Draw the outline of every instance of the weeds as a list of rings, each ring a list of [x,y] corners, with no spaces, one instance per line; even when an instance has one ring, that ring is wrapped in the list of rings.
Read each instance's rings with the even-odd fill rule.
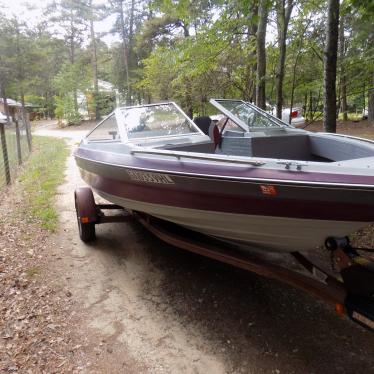
[[[24,167],[22,174],[19,179],[25,196],[26,205],[24,214],[26,220],[35,220],[39,221],[42,227],[52,232],[56,230],[58,221],[58,214],[54,205],[54,198],[57,192],[57,187],[63,182],[65,162],[68,155],[68,149],[64,140],[46,137],[39,137],[33,136],[33,151]]]

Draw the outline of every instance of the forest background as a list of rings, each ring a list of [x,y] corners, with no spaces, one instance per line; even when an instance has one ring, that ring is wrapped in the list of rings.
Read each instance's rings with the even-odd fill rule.
[[[83,120],[79,108],[79,98],[82,93],[87,97],[90,115],[97,119],[109,113],[117,103],[113,96],[101,92],[99,81],[110,82],[120,95],[121,104],[128,105],[170,100],[178,102],[189,116],[212,114],[208,98],[237,98],[252,102],[263,108],[274,107],[279,118],[283,107],[302,107],[304,116],[309,120],[321,118],[324,108],[344,120],[355,118],[368,109],[369,120],[374,118],[374,3],[370,0],[311,0],[238,0],[234,1],[212,0],[111,0],[104,2],[97,0],[56,0],[45,3],[38,17],[33,16],[33,4],[25,5],[23,17],[6,7],[0,8],[0,96],[35,104],[40,117],[57,117],[72,125]],[[335,132],[334,123],[326,123],[325,129]],[[109,27],[102,31],[103,21]],[[329,89],[334,91],[336,96],[329,94]]]

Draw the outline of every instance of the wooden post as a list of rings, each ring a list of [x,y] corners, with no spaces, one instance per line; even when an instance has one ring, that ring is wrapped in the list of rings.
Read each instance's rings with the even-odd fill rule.
[[[22,152],[21,148],[20,133],[18,120],[15,120],[16,138],[17,154],[18,160],[18,164],[21,165],[22,163]]]
[[[26,129],[27,140],[28,144],[29,153],[31,153],[32,149],[32,141],[31,126],[29,121],[27,117],[27,113],[25,103],[24,92],[22,86],[21,88],[21,99],[22,117],[23,123]]]
[[[4,163],[4,168],[6,180],[6,184],[8,184],[9,185],[11,183],[10,172],[8,154],[6,140],[5,136],[5,132],[4,123],[0,123],[0,134],[2,150],[3,157]]]

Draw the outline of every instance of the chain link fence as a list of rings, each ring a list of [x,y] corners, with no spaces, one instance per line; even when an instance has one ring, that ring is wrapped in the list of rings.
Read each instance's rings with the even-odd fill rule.
[[[0,190],[13,181],[16,176],[18,168],[29,155],[29,151],[26,127],[21,120],[19,126],[15,123],[5,124],[0,123]]]

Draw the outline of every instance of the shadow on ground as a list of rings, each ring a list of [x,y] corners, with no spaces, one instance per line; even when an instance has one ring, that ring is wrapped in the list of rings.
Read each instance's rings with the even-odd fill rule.
[[[132,231],[131,238],[119,235],[117,229],[104,229],[92,249],[105,252],[117,262],[126,264],[128,258],[134,256],[131,247],[123,244],[123,240],[136,240],[140,246],[142,253],[136,253],[147,261],[138,261],[140,267],[139,271],[144,271],[142,291],[149,308],[157,312],[178,320],[185,329],[196,329],[203,335],[206,342],[200,349],[208,353],[224,357],[227,372],[246,372],[329,373],[374,372],[374,335],[368,332],[346,319],[340,319],[328,305],[321,303],[301,292],[287,286],[178,249],[164,243],[145,230],[140,224],[132,223]],[[155,286],[152,275],[147,276],[150,264],[162,274],[161,282]],[[112,248],[104,250],[100,248]]]

